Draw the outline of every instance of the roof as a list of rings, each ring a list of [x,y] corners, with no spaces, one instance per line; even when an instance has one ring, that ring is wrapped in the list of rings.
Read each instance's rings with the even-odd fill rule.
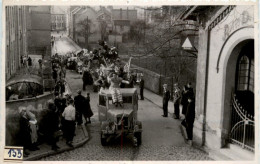
[[[131,10],[127,9],[129,10],[117,9],[113,9],[112,12],[112,19],[115,20],[129,20],[133,21],[137,20],[137,10]]]
[[[101,15],[104,14],[111,16],[111,14],[105,7],[101,7],[99,11],[97,13],[99,17]]]
[[[52,10],[51,14],[66,14],[66,6],[52,6]]]
[[[121,88],[119,89],[123,97],[124,96],[130,96],[134,95],[137,91],[137,89],[135,88]],[[110,97],[112,96],[110,90],[105,90],[101,93],[103,93]]]
[[[44,85],[42,83],[42,78],[40,77],[39,76],[26,74],[27,75],[17,76],[16,76],[10,79],[6,82],[6,86],[8,86],[18,83],[26,82],[29,83],[36,83],[40,85]]]

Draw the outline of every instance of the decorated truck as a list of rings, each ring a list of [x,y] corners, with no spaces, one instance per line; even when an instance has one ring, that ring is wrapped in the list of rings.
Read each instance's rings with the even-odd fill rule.
[[[112,96],[109,90],[105,90],[99,93],[98,98],[99,98],[98,103],[98,111],[99,119],[101,126],[100,136],[102,145],[105,146],[112,140],[114,140],[122,136],[130,136],[133,142],[134,146],[139,146],[142,141],[142,123],[138,120],[137,116],[138,106],[138,96],[136,88],[122,88],[121,91],[123,99],[124,105],[123,107],[116,107],[112,102]]]

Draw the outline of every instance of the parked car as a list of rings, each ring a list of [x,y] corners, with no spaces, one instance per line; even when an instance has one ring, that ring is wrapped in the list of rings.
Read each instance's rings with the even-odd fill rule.
[[[116,139],[121,136],[130,136],[133,142],[134,146],[139,146],[142,141],[142,123],[137,119],[138,103],[138,96],[136,88],[122,88],[121,91],[124,103],[124,107],[116,107],[112,102],[112,96],[109,90],[102,91],[98,96],[99,97],[98,104],[98,111],[99,119],[101,126],[101,130],[100,134],[101,140],[101,145],[106,146],[111,140]]]

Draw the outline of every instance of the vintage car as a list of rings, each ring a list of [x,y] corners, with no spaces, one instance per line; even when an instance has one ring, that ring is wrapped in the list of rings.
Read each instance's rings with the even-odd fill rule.
[[[101,144],[106,147],[110,140],[119,138],[121,136],[130,136],[135,146],[139,146],[141,144],[142,128],[142,123],[137,119],[138,103],[138,96],[136,88],[122,88],[121,91],[123,99],[124,105],[123,107],[116,107],[112,102],[112,96],[109,90],[105,90],[99,93],[98,110],[99,119],[101,126]]]

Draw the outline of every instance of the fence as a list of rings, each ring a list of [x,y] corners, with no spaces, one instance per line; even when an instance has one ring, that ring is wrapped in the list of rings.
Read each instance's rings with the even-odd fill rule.
[[[237,98],[236,99],[236,94],[233,94],[232,99],[232,109],[231,126],[230,139],[231,143],[234,143],[242,147],[243,148],[253,151],[254,151],[255,137],[254,138],[255,130],[255,123],[254,116],[246,111],[240,104]]]

